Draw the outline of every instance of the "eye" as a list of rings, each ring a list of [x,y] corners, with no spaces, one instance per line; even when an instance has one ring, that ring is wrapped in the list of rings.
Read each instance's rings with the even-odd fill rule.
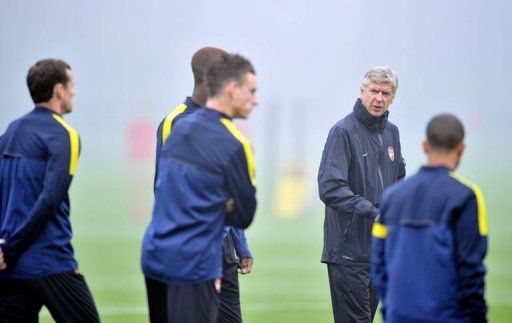
[[[370,93],[374,94],[378,94],[380,92],[378,90],[374,89],[370,89]]]
[[[391,97],[391,93],[387,92],[383,92],[382,94],[385,99],[386,97],[386,99]]]

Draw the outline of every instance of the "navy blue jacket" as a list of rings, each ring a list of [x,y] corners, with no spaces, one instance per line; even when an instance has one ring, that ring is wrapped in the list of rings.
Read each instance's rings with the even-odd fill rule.
[[[72,231],[69,218],[70,208],[68,190],[75,172],[80,151],[79,137],[76,131],[68,125],[61,116],[44,107],[36,107],[33,111],[12,122],[0,139],[0,238],[5,239],[5,244],[1,246],[8,268],[7,272],[0,273],[2,277],[25,279],[41,277],[61,272],[74,271],[77,267],[71,244]]]
[[[372,265],[373,280],[383,304],[383,311],[387,322],[485,322],[487,308],[484,298],[484,278],[486,271],[483,261],[487,248],[487,220],[484,200],[481,191],[475,186],[444,167],[422,167],[417,174],[401,183],[394,185],[385,191],[381,207],[381,216],[373,228]]]
[[[193,284],[215,279],[222,274],[222,237],[224,224],[246,229],[252,221],[256,207],[254,175],[255,171],[254,160],[250,144],[223,113],[205,107],[183,118],[172,127],[172,132],[165,142],[158,163],[158,172],[155,188],[155,202],[152,219],[145,234],[142,249],[142,268],[146,277],[172,284]],[[234,213],[225,214],[225,202],[231,197],[235,200]]]
[[[181,119],[196,111],[202,107],[195,102],[194,102],[191,97],[187,97],[184,102],[173,109],[160,123],[157,130],[156,146],[155,185],[158,174],[158,165],[159,159],[163,145],[172,131],[172,127]],[[224,228],[223,239],[226,239],[227,235],[231,235],[232,239],[225,248],[225,254],[228,261],[237,261],[231,254],[234,247],[236,254],[239,258],[252,258],[252,255],[247,244],[245,233],[243,229],[227,226]]]
[[[324,239],[322,262],[338,264],[348,264],[353,262],[368,263],[370,255],[371,235],[372,224],[379,212],[378,206],[384,189],[405,176],[405,166],[401,151],[398,128],[388,120],[388,111],[380,117],[371,116],[358,98],[352,112],[333,126],[330,131],[324,149],[318,175],[318,185],[320,198],[325,204]]]

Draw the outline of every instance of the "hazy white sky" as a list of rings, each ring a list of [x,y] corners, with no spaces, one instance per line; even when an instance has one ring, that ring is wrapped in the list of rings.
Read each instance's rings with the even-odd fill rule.
[[[391,107],[390,119],[399,126],[410,173],[424,160],[419,148],[426,122],[435,113],[449,111],[461,117],[466,124],[468,135],[467,163],[507,167],[512,161],[508,148],[504,158],[488,160],[491,146],[509,147],[511,110],[507,105],[509,87],[512,82],[512,45],[508,34],[512,28],[509,17],[512,6],[509,1],[380,1],[376,0],[290,1],[201,0],[197,1],[101,1],[73,2],[61,0],[2,0],[0,7],[1,86],[0,133],[10,120],[33,108],[25,84],[26,71],[36,60],[48,57],[62,58],[71,64],[75,73],[77,92],[74,113],[67,117],[81,135],[84,146],[81,164],[101,160],[113,164],[127,154],[127,125],[135,118],[142,118],[155,125],[191,91],[193,81],[188,61],[195,50],[208,44],[243,54],[253,61],[258,73],[260,105],[245,126],[250,134],[263,169],[274,162],[285,163],[296,158],[316,167],[329,129],[339,119],[350,111],[357,96],[361,77],[370,66],[389,65],[399,74],[400,84],[395,102]]]

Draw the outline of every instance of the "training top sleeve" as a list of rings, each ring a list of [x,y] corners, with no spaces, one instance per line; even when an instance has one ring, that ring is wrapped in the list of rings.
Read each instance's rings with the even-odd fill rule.
[[[29,247],[31,243],[41,232],[51,217],[55,214],[56,210],[61,202],[65,197],[76,169],[78,158],[80,151],[80,140],[78,134],[58,115],[53,116],[65,129],[55,129],[47,142],[48,156],[42,190],[37,199],[35,204],[26,218],[26,220],[2,247],[6,264],[12,268],[22,253]]]
[[[234,245],[236,253],[239,258],[252,258],[252,255],[249,249],[246,239],[245,233],[243,229],[237,228],[231,228],[231,234],[233,238]]]
[[[378,219],[374,222],[372,232],[371,257],[372,261],[371,266],[372,279],[380,300],[383,300],[386,294],[387,278],[386,268],[385,247],[387,235],[388,234],[386,222],[386,206],[387,204],[385,195],[381,207],[381,213]],[[382,313],[386,310],[382,306]]]
[[[350,164],[351,154],[350,145],[346,131],[335,126],[330,130],[323,152],[317,179],[320,198],[325,205],[339,212],[347,214],[354,214],[374,219],[378,216],[379,210],[373,206],[371,202],[361,196],[354,194],[348,186],[348,169]]]
[[[254,185],[253,170],[254,165],[251,165],[252,151],[248,151],[242,144],[230,159],[226,168],[226,178],[227,190],[230,197],[234,199],[234,211],[230,213],[226,214],[226,225],[242,228],[247,228],[253,220],[256,208],[256,189]]]
[[[487,219],[484,200],[479,189],[475,189],[461,210],[455,225],[456,259],[456,266],[458,275],[459,297],[463,314],[476,319],[485,318],[487,307],[484,298],[484,291],[485,287],[484,278],[486,271],[483,261],[487,251]]]

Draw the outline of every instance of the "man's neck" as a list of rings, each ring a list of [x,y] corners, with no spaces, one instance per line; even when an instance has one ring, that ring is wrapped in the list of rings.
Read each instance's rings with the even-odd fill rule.
[[[427,165],[431,167],[442,166],[448,167],[449,169],[454,170],[456,169],[459,163],[459,159],[457,155],[451,152],[449,153],[430,153],[428,156],[427,161]]]
[[[60,107],[58,105],[51,101],[47,102],[35,104],[37,105],[35,106],[42,107],[46,108],[60,115],[62,114],[61,111]]]
[[[195,86],[191,98],[195,103],[201,106],[203,106],[205,103],[207,99],[207,94],[205,89],[201,87],[199,87]]]
[[[227,104],[223,98],[209,98],[206,102],[206,107],[220,112],[231,118],[233,117],[233,114],[231,110],[229,105]]]

